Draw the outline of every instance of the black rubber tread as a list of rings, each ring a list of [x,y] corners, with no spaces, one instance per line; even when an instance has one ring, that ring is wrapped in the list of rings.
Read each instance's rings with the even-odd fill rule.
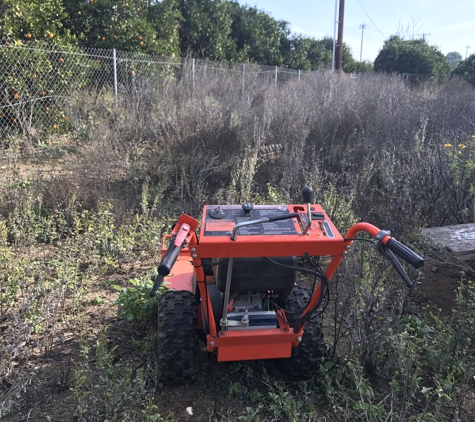
[[[159,380],[164,383],[182,383],[186,380],[192,379],[196,371],[196,360],[198,355],[199,343],[197,317],[196,301],[194,293],[188,291],[172,290],[168,290],[162,294],[159,300],[158,309],[158,330],[157,334],[158,342],[158,354],[157,358],[158,374]]]
[[[314,313],[305,325],[302,340],[298,346],[292,349],[292,354],[290,358],[278,360],[284,373],[292,378],[301,379],[309,378],[317,371],[321,364],[324,353],[323,322],[322,314]],[[295,286],[285,301],[285,309],[292,313],[297,313],[294,315],[288,314],[288,319],[290,323],[295,322],[307,304],[311,295],[309,290],[300,286]]]

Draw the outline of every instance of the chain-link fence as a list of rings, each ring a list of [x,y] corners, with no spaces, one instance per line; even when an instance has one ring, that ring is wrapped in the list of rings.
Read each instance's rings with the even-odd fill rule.
[[[2,100],[0,104],[0,139],[5,142],[16,134],[38,141],[50,133],[67,131],[68,121],[64,105],[74,94],[84,89],[95,90],[107,89],[113,91],[115,96],[134,88],[138,79],[146,79],[158,88],[164,86],[163,81],[169,77],[178,81],[186,78],[192,81],[202,78],[210,78],[225,74],[241,79],[244,91],[249,80],[258,78],[276,86],[291,79],[299,79],[312,72],[270,66],[264,66],[247,63],[217,62],[194,59],[176,59],[159,56],[113,50],[93,49],[82,50],[72,46],[63,46],[52,49],[39,45],[35,48],[18,45],[0,45],[0,92]]]

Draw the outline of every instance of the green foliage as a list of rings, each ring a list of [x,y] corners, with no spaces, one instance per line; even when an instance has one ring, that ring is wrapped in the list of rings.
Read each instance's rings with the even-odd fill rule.
[[[15,45],[5,46],[0,46],[0,61],[9,65],[0,67],[0,93],[2,100],[0,111],[0,134],[7,135],[13,132],[21,132],[28,137],[33,133],[37,132],[43,137],[50,133],[65,132],[69,127],[69,120],[65,113],[61,98],[79,90],[88,83],[96,63],[81,55],[71,54],[79,51],[76,46],[67,43],[55,44],[45,41],[33,40],[24,47],[19,40]],[[48,122],[47,126],[43,125],[44,121]]]
[[[475,87],[475,54],[471,54],[467,59],[459,61],[457,65],[453,71],[453,74],[458,76],[462,78]]]
[[[140,420],[149,421],[168,421],[157,412],[157,408],[152,401],[152,396],[147,387],[146,368],[141,367],[135,370],[125,362],[117,361],[114,351],[107,348],[107,341],[103,331],[93,347],[83,340],[81,354],[83,359],[80,366],[73,370],[73,381],[71,389],[75,404],[74,416],[80,420],[89,420],[97,418],[106,421],[128,421],[137,420],[137,411],[140,411]],[[94,353],[94,359],[89,358]]]
[[[431,46],[423,39],[405,40],[398,36],[391,36],[385,43],[382,49],[376,58],[374,64],[374,71],[379,72],[418,75],[421,77],[429,77],[434,81],[438,83],[442,83],[447,81],[450,70],[450,66],[446,58],[437,47]]]
[[[452,71],[454,70],[460,61],[462,61],[462,56],[460,53],[456,52],[449,52],[446,56],[448,62],[450,66]]]
[[[128,287],[113,286],[118,292],[118,299],[113,303],[119,306],[118,311],[119,317],[126,319],[128,322],[134,320],[143,323],[150,323],[157,314],[158,306],[158,300],[160,296],[167,288],[165,284],[161,285],[155,297],[150,297],[149,294],[153,286],[153,282],[150,276],[146,275],[141,278],[131,279],[128,283],[132,286]]]
[[[24,41],[45,40],[50,41],[59,37],[62,31],[63,20],[66,16],[62,0],[3,0],[4,13],[0,18],[0,34],[8,39],[16,39]],[[63,33],[66,37],[68,40],[68,35]]]
[[[299,35],[294,35],[284,40],[285,43],[283,49],[284,54],[285,66],[290,68],[307,70],[326,69],[331,68],[332,62],[332,49],[328,49],[328,42],[324,40],[317,40]]]
[[[228,11],[227,2],[224,0],[178,0],[179,9],[183,18],[179,33],[181,42],[180,46],[183,57],[189,54],[202,58],[221,61],[228,60],[234,53],[233,43],[230,37],[232,20],[231,16]]]
[[[266,13],[254,7],[244,6],[235,1],[231,1],[228,6],[232,20],[230,38],[234,41],[236,50],[236,56],[233,60],[240,61],[248,61],[261,64],[281,66],[284,62],[282,49],[282,45],[288,37],[290,32],[288,28],[288,23],[284,21],[277,21]]]
[[[444,144],[448,160],[447,165],[450,172],[451,182],[449,185],[452,192],[454,202],[458,203],[457,215],[458,221],[465,222],[469,222],[471,218],[471,212],[472,204],[475,198],[475,134],[464,143],[462,142],[453,146],[450,142]]]
[[[180,16],[176,8],[175,0],[168,0],[152,4],[148,1],[140,0],[121,1],[117,0],[98,0],[78,3],[77,1],[64,0],[65,8],[68,16],[65,20],[65,26],[73,33],[77,35],[82,46],[123,50],[173,55],[178,53],[178,24]]]

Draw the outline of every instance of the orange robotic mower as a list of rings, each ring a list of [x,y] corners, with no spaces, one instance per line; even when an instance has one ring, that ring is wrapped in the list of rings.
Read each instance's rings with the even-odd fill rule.
[[[324,356],[324,345],[322,325],[322,309],[328,293],[328,284],[358,232],[365,231],[375,238],[374,245],[394,266],[409,288],[414,286],[394,253],[418,269],[425,263],[417,254],[384,231],[368,223],[357,223],[350,228],[343,238],[320,205],[313,203],[313,190],[306,186],[302,191],[304,204],[280,205],[205,205],[198,235],[199,221],[187,215],[181,215],[171,235],[165,236],[162,245],[162,258],[151,294],[153,297],[164,280],[168,289],[159,297],[158,312],[158,362],[160,379],[165,382],[178,382],[194,377],[200,337],[205,339],[208,352],[216,354],[218,362],[266,359],[280,359],[285,371],[292,377],[302,378],[318,367]],[[307,288],[297,285],[297,273],[303,273],[313,277],[313,287]],[[332,258],[324,271],[311,258],[326,256]],[[306,260],[314,265],[297,265]]]

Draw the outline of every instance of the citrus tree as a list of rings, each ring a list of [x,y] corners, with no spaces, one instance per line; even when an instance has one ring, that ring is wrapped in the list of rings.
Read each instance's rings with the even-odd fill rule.
[[[161,2],[152,2],[145,0],[91,0],[80,2],[73,0],[63,0],[67,16],[64,21],[65,27],[78,37],[81,46],[88,47],[134,51],[167,55],[178,54],[178,27],[179,13],[174,0],[165,0]]]
[[[28,139],[33,138],[40,142],[48,133],[66,131],[70,124],[63,108],[64,102],[70,95],[88,84],[89,79],[97,64],[86,56],[79,53],[78,48],[70,44],[53,44],[49,41],[39,40],[34,40],[25,45],[19,41],[0,46],[0,131],[3,138],[8,138],[10,134],[23,133]]]
[[[190,54],[201,58],[220,61],[228,60],[234,56],[235,52],[235,46],[230,36],[231,30],[232,18],[229,12],[227,2],[223,0],[179,0],[178,4],[183,20],[179,30],[181,54],[185,56]]]
[[[375,59],[374,68],[375,72],[382,72],[426,76],[437,82],[442,83],[447,81],[450,70],[450,66],[446,58],[437,47],[431,46],[423,39],[405,40],[398,36],[391,36],[384,44],[383,48]]]
[[[63,35],[62,22],[66,15],[64,9],[62,0],[3,0],[3,13],[0,17],[0,32],[3,38],[9,40],[21,40],[25,42],[37,40],[57,40],[60,35]]]

